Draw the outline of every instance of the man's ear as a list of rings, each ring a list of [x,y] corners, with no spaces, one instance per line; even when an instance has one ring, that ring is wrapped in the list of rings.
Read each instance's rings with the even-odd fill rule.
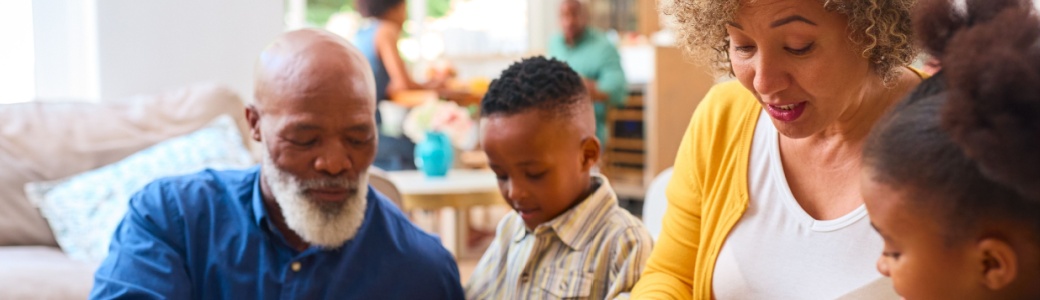
[[[259,124],[259,120],[260,116],[258,111],[255,105],[248,105],[245,109],[245,113],[246,119],[250,127],[251,136],[254,141],[261,142],[261,132]]]
[[[1017,254],[1010,244],[1003,240],[995,238],[987,238],[979,241],[976,247],[978,262],[982,264],[982,272],[980,278],[982,284],[990,290],[999,290],[1005,288],[1011,284],[1017,278],[1018,259]]]
[[[582,165],[583,171],[588,171],[597,164],[600,158],[601,150],[601,146],[598,138],[594,137],[588,137],[583,140],[581,145],[582,151]]]

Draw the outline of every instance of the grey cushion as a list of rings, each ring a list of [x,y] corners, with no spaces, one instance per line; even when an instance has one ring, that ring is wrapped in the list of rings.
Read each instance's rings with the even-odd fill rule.
[[[74,261],[65,256],[58,248],[42,246],[8,246],[0,248],[0,294],[0,299],[86,299],[93,284],[93,275],[96,265]]]

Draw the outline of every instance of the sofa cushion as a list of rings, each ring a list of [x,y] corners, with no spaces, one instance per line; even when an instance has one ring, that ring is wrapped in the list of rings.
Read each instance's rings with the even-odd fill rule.
[[[214,85],[199,85],[155,96],[138,96],[115,102],[92,103],[76,102],[36,102],[0,105],[0,160],[0,245],[57,245],[50,229],[38,211],[26,198],[23,188],[26,183],[59,179],[107,165],[168,138],[185,134],[201,128],[219,115],[227,114],[235,117],[243,134],[247,127],[243,116],[244,106],[239,98],[226,87]]]
[[[93,274],[98,265],[71,260],[58,248],[42,246],[7,246],[0,248],[0,291],[0,299],[86,299],[93,285]]]
[[[131,196],[152,181],[164,177],[191,174],[208,168],[217,169],[235,169],[248,167],[253,163],[250,155],[243,145],[233,120],[227,116],[221,116],[210,125],[193,133],[165,141],[128,157],[121,161],[64,180],[26,184],[26,193],[32,203],[37,205],[55,234],[58,243],[68,256],[75,260],[99,262],[106,256],[113,232],[126,213]]]

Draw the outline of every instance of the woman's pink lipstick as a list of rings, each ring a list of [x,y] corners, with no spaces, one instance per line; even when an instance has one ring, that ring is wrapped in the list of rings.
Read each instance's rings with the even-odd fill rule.
[[[768,113],[772,118],[785,122],[792,122],[798,119],[804,112],[807,102],[800,102],[795,104],[783,105],[776,105],[766,104],[765,106]]]

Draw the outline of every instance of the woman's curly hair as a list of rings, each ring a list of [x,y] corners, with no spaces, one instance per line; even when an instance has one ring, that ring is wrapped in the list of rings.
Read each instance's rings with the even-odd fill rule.
[[[888,83],[896,77],[898,67],[906,66],[916,59],[918,51],[914,43],[910,14],[916,0],[820,0],[827,10],[839,13],[848,17],[850,31],[854,33],[849,38],[862,48],[862,56],[870,61],[872,68]],[[665,13],[674,16],[679,25],[678,32],[678,42],[680,47],[696,60],[709,62],[718,72],[732,73],[728,55],[729,41],[725,26],[726,22],[731,21],[743,0],[676,0],[671,4],[662,8]]]

